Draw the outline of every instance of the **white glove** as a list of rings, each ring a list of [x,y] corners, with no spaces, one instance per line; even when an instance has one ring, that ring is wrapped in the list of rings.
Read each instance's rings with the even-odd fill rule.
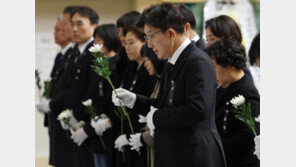
[[[148,112],[146,119],[147,117],[147,123],[148,127],[150,130],[150,135],[153,136],[154,135],[154,131],[155,127],[153,123],[153,116],[154,112],[158,109],[152,106],[150,108],[149,114]]]
[[[71,115],[69,123],[70,123],[70,126],[71,124],[74,128],[74,124],[75,125],[79,122],[73,117],[75,116]],[[72,128],[67,125],[61,120],[60,121],[61,125],[64,130],[69,130]]]
[[[255,150],[254,154],[257,155],[257,156],[260,160],[260,136],[256,136],[254,139],[255,145]]]
[[[79,147],[88,137],[88,136],[84,130],[82,129],[84,128],[80,128],[80,129],[73,133],[73,131],[71,131],[72,134],[71,139],[73,139],[73,140]]]
[[[51,112],[49,105],[49,102],[51,102],[47,99],[43,97],[42,97],[40,101],[38,101],[35,105],[38,111],[42,113],[47,113]]]
[[[115,141],[115,148],[122,152],[123,152],[123,146],[130,144],[129,143],[129,141],[127,139],[125,134],[123,134],[119,136]]]
[[[138,114],[139,118],[138,122],[141,123],[146,123],[147,122],[147,118],[142,115],[139,114],[139,116]]]
[[[112,102],[113,102],[115,106],[120,106],[120,104],[119,100],[121,101],[123,106],[127,106],[127,107],[132,109],[136,101],[136,94],[122,88],[119,88],[115,90],[116,91],[118,96],[117,97],[115,93],[113,90],[112,95]]]
[[[104,132],[108,129],[112,127],[111,123],[109,122],[109,118],[100,118],[99,120],[95,122],[92,118],[91,122],[91,126],[95,129],[97,135],[98,134],[100,136],[102,136]]]
[[[143,147],[143,145],[140,140],[140,138],[142,134],[140,133],[136,133],[135,135],[131,135],[130,140],[129,138],[130,142],[129,144],[131,147],[132,145],[131,150],[137,150],[137,151],[139,150],[142,145]]]

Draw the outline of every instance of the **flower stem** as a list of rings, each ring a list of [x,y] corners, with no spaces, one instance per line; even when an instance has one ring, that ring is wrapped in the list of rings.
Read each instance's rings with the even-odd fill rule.
[[[123,106],[120,100],[119,99],[120,105],[120,107],[122,111],[123,111],[125,116],[127,117],[129,124],[129,125],[131,129],[132,134],[135,134],[134,131],[130,118],[128,113],[124,107]],[[115,92],[115,88],[109,77],[106,77],[108,81],[116,95],[117,96],[118,96],[116,90]]]
[[[254,127],[250,126],[252,131],[253,131],[253,132],[256,138],[257,134],[255,130]]]
[[[99,135],[101,143],[104,149],[106,150],[107,149],[103,139],[101,135],[100,137]]]
[[[90,153],[93,153],[91,151],[85,143],[83,143],[83,147]]]
[[[125,152],[122,152],[123,161],[125,164]]]

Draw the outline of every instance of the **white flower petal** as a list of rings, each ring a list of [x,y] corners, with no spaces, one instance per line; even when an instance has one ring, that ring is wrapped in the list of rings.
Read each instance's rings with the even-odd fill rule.
[[[87,107],[92,105],[92,101],[93,100],[89,99],[87,100],[83,102],[82,102],[84,106],[88,106]]]
[[[255,121],[258,122],[260,122],[260,115],[257,117],[255,117]]]
[[[231,99],[230,102],[231,102],[233,106],[239,106],[244,104],[245,103],[245,99],[242,95],[238,95],[238,96]]]
[[[70,118],[72,114],[73,111],[68,109],[65,110],[61,113],[59,114],[57,119],[60,120],[62,120],[66,118]]]

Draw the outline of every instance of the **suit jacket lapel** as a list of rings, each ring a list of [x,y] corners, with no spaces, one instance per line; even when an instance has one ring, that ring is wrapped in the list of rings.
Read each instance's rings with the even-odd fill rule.
[[[173,67],[173,68],[170,74],[169,79],[169,80],[166,85],[163,86],[164,92],[161,96],[160,101],[160,106],[162,106],[166,103],[164,103],[167,98],[167,95],[169,91],[171,86],[171,82],[177,75],[181,69],[185,61],[185,59],[188,55],[190,53],[191,49],[195,44],[192,42],[183,50],[177,61]],[[163,82],[162,83],[163,85]]]

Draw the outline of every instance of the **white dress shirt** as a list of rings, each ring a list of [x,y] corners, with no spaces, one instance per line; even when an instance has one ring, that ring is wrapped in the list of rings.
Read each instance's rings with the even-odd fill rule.
[[[173,54],[171,58],[168,59],[168,63],[169,62],[174,65],[175,65],[176,62],[182,52],[191,42],[189,39],[190,38],[186,38],[184,41]]]
[[[196,43],[200,38],[198,34],[192,39],[190,40],[193,41]]]
[[[60,52],[61,52],[62,55],[66,55],[65,54],[68,50],[71,46],[72,48],[72,43],[69,43],[66,47],[62,48]]]
[[[82,54],[85,49],[89,43],[93,41],[94,40],[93,36],[91,39],[84,43],[78,46],[78,48],[81,54]]]

